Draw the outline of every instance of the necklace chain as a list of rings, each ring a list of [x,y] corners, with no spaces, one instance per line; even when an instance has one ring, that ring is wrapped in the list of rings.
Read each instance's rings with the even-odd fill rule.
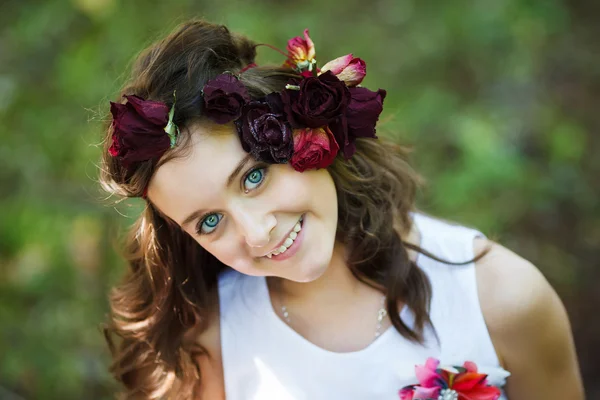
[[[386,296],[382,296],[381,303],[380,307],[377,313],[377,320],[376,327],[374,335],[374,338],[378,338],[381,334],[382,324],[383,321],[387,315],[387,311],[385,305]],[[288,325],[291,325],[291,320],[289,312],[286,306],[282,304],[281,309],[282,315]]]
[[[377,318],[377,322],[375,334],[375,338],[379,337],[381,334],[382,323],[383,319],[387,316],[387,310],[385,306],[385,302],[386,298],[384,295],[381,300],[381,303],[380,308],[378,311]]]

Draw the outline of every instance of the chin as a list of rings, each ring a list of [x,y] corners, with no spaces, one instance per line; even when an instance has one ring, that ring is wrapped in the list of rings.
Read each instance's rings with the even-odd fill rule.
[[[297,274],[294,274],[294,276],[287,277],[285,278],[296,282],[303,283],[307,283],[312,282],[320,278],[326,271],[329,266],[329,262],[330,258],[328,258],[327,261],[317,262],[313,262],[305,268],[300,269]]]

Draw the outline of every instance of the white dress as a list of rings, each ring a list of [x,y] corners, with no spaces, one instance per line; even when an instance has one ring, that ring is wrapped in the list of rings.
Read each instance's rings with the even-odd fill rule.
[[[436,339],[430,327],[425,328],[425,345],[413,343],[403,338],[392,326],[369,346],[359,351],[344,353],[331,352],[314,345],[293,330],[277,316],[272,307],[265,278],[247,276],[232,270],[225,271],[219,278],[221,341],[226,396],[227,400],[325,400],[339,399],[350,400],[399,400],[398,391],[405,386],[418,383],[415,374],[415,365],[424,365],[428,357],[440,359],[442,365],[462,365],[466,361],[475,362],[481,372],[488,374],[488,383],[502,388],[509,373],[501,368],[482,314],[477,291],[474,264],[458,266],[444,264],[419,254],[416,263],[428,276],[432,286],[431,319],[440,340]],[[459,262],[473,259],[473,238],[484,235],[475,230],[443,222],[421,214],[413,214],[414,222],[421,235],[421,247],[442,259]],[[411,311],[406,307],[401,310],[400,316],[407,325],[412,327],[414,319]]]

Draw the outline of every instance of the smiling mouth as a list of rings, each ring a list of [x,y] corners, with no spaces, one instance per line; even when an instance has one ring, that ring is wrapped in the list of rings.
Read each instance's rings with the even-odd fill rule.
[[[294,226],[291,231],[286,238],[278,248],[274,250],[270,253],[264,256],[270,259],[274,256],[285,253],[293,244],[298,235],[302,228],[303,217],[302,216]]]

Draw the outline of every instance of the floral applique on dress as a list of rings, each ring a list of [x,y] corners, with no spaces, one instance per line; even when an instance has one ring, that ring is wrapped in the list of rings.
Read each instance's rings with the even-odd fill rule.
[[[415,374],[420,384],[409,385],[403,388],[399,392],[399,396],[400,400],[498,400],[502,394],[499,388],[488,384],[487,375],[478,372],[476,364],[468,361],[464,363],[462,367],[458,366],[439,368],[440,361],[433,358],[428,358],[425,365],[419,365],[415,366]]]

